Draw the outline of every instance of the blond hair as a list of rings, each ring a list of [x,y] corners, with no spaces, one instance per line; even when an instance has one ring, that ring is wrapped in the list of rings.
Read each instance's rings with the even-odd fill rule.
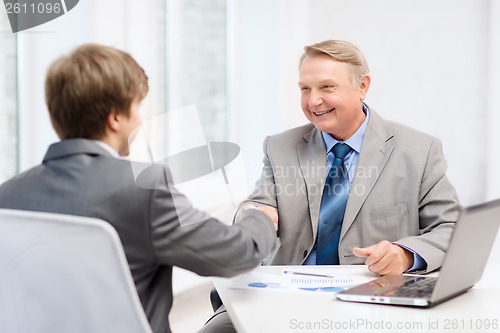
[[[369,69],[366,61],[363,55],[359,49],[349,42],[338,40],[327,40],[322,42],[310,45],[304,47],[304,52],[299,61],[299,70],[306,56],[314,56],[324,54],[329,56],[338,61],[346,63],[350,65],[352,74],[352,81],[354,88],[360,85],[364,75],[369,74]]]

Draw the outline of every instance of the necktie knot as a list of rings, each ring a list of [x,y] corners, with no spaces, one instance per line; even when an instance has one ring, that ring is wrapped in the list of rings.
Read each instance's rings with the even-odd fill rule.
[[[339,158],[343,160],[346,156],[352,149],[350,146],[344,143],[337,143],[337,144],[333,146],[332,150],[335,156],[335,158]]]

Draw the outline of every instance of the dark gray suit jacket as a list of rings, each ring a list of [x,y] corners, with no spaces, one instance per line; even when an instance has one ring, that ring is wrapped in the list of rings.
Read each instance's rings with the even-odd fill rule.
[[[271,252],[276,240],[276,233],[271,220],[258,210],[246,210],[242,224],[228,226],[191,207],[188,200],[173,188],[165,184],[166,169],[159,167],[149,167],[137,181],[134,176],[130,162],[112,157],[101,147],[91,140],[72,139],[53,144],[49,149],[42,164],[18,175],[0,186],[0,208],[6,208],[59,213],[100,218],[110,223],[120,236],[139,295],[154,332],[170,332],[168,316],[172,303],[172,266],[178,266],[205,276],[232,276],[255,267]],[[179,216],[186,220],[203,222],[180,227]]]
[[[433,271],[440,266],[444,258],[452,232],[460,210],[460,205],[454,188],[446,176],[446,163],[439,140],[435,138],[400,124],[385,120],[370,108],[370,119],[366,130],[348,200],[340,236],[339,253],[340,264],[362,264],[366,260],[352,255],[352,247],[366,247],[385,240],[405,246],[417,252],[427,263],[427,270]],[[269,262],[275,265],[299,265],[304,262],[315,244],[322,193],[326,177],[326,148],[321,133],[311,123],[266,138],[264,144],[264,165],[261,177],[247,201],[272,206],[278,208],[280,246]]]

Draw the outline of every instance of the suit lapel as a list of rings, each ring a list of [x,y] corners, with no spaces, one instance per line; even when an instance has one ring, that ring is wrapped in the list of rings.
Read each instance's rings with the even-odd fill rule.
[[[315,238],[317,230],[320,206],[323,189],[326,177],[326,147],[320,131],[314,128],[304,136],[306,142],[297,145],[297,152],[300,169],[306,184],[307,192],[307,199],[309,203],[309,209],[313,234]]]
[[[355,174],[346,208],[340,239],[342,239],[352,224],[359,212],[362,206],[382,172],[392,152],[393,146],[387,142],[393,135],[391,131],[385,126],[384,121],[380,116],[370,109],[370,119],[366,130],[361,149]]]

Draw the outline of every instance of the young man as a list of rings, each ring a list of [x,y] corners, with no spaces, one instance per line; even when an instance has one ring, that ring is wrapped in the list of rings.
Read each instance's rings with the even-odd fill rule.
[[[154,332],[170,332],[168,316],[172,303],[172,266],[178,266],[206,276],[232,276],[255,267],[271,252],[276,240],[276,232],[272,219],[278,221],[273,208],[247,209],[241,223],[230,227],[191,207],[188,200],[167,183],[168,171],[161,166],[151,167],[136,181],[131,163],[117,157],[128,155],[130,134],[141,122],[138,109],[148,90],[147,75],[129,54],[113,48],[92,44],[80,46],[70,54],[55,61],[48,70],[45,84],[46,101],[53,126],[62,141],[50,146],[42,164],[15,177],[0,186],[0,207],[5,208],[59,213],[100,218],[111,224],[118,231],[141,301]],[[179,220],[200,222],[181,227]]]

